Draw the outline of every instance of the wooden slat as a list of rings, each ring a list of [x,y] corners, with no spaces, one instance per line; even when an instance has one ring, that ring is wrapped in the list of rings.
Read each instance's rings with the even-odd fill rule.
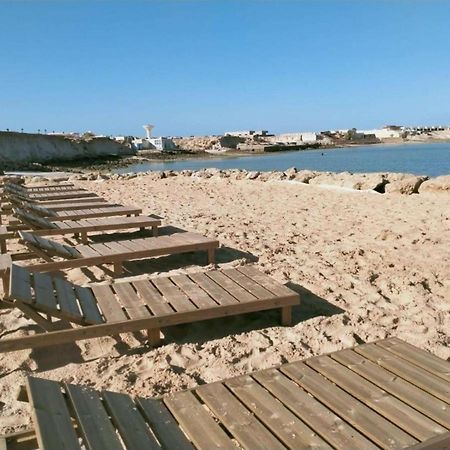
[[[450,362],[449,362],[437,357],[432,354],[398,339],[394,338],[386,340],[377,343],[377,345],[395,354],[424,369],[449,382],[450,382]],[[449,322],[449,328],[450,326],[450,320]]]
[[[275,397],[294,413],[323,439],[329,443],[332,447],[343,449],[361,449],[374,450],[379,448],[359,432],[352,427],[332,411],[307,393],[296,384],[276,369],[270,369],[264,371],[253,373],[252,377],[268,390]]]
[[[249,376],[241,376],[225,382],[227,386],[259,419],[268,428],[287,446],[295,449],[299,448],[332,449],[329,445],[271,394]]]
[[[80,450],[78,439],[72,424],[70,416],[59,385],[57,382],[28,377],[27,384],[28,397],[33,408],[33,419],[40,448],[47,450]]]
[[[129,396],[127,395],[104,391],[102,395],[108,407],[109,412],[115,424],[119,431],[122,438],[126,445],[127,450],[141,450],[145,449],[152,450],[160,450],[160,447],[154,436],[151,434],[144,419]]]
[[[85,319],[87,323],[97,324],[105,322],[102,317],[97,306],[97,303],[93,294],[91,288],[83,287],[79,286],[75,286],[75,292],[82,310]]]
[[[31,285],[30,272],[26,269],[15,264],[12,264],[11,268],[10,283],[10,295],[13,299],[17,299],[30,305],[33,301],[33,297],[31,289]]]
[[[57,303],[54,292],[52,277],[47,274],[43,274],[37,272],[33,274],[33,285],[35,293],[35,301],[37,306],[43,309],[53,311],[57,309]]]
[[[250,292],[258,299],[263,299],[272,298],[273,294],[259,284],[255,282],[244,274],[235,269],[223,269],[222,272],[237,283]]]
[[[221,305],[229,305],[238,303],[238,301],[226,291],[218,285],[212,280],[203,273],[195,273],[193,274],[188,274],[189,277],[204,290],[218,303]]]
[[[189,450],[194,450],[193,446],[179,427],[178,424],[164,404],[162,400],[137,398],[136,403],[141,409],[143,414],[150,425],[158,440],[164,449]]]
[[[123,448],[115,429],[110,421],[109,416],[103,405],[99,395],[96,391],[87,387],[83,387],[71,384],[66,384],[65,389],[71,401],[72,405],[84,442],[89,450],[122,450]]]
[[[183,291],[198,308],[204,308],[215,307],[219,305],[202,289],[196,284],[186,275],[179,274],[181,275],[175,275],[170,277],[173,282]]]
[[[112,285],[121,303],[125,308],[130,318],[136,319],[141,318],[148,317],[151,315],[140,298],[138,296],[132,286],[130,282],[119,282]]]
[[[92,285],[91,288],[94,295],[98,303],[107,322],[118,322],[122,321],[127,320],[127,318],[119,304],[116,299],[114,293],[109,285]]]
[[[166,301],[164,298],[151,283],[149,280],[140,280],[131,282],[142,299],[148,306],[153,314],[156,316],[174,313],[174,311]]]
[[[236,447],[228,436],[205,409],[192,392],[187,391],[163,397],[164,402],[172,414],[176,419],[184,431],[197,448],[202,449],[231,449]]]
[[[423,413],[445,427],[450,427],[450,409],[446,403],[416,386],[395,375],[360,355],[353,350],[348,349],[337,352],[329,355],[334,359],[383,389],[389,392]]]
[[[410,446],[407,450],[450,450],[450,432],[448,432],[437,436],[433,438],[424,442],[417,444],[411,448]]]
[[[249,292],[230,278],[220,271],[209,271],[205,274],[229,293],[241,303],[257,300],[256,297]]]
[[[159,278],[155,278],[151,280],[153,284],[161,293],[164,297],[167,302],[171,304],[174,309],[179,312],[192,311],[197,309],[195,305],[191,303],[189,299],[169,278],[165,277],[161,277]]]
[[[306,364],[333,382],[338,386],[389,420],[420,441],[428,439],[439,433],[444,433],[446,429],[406,404],[392,395],[371,383],[327,356],[320,356],[322,357],[311,358],[305,361]]]
[[[355,348],[355,351],[379,365],[435,396],[450,404],[450,384],[441,378],[385,350],[381,347],[374,344],[366,344]]]
[[[76,299],[72,284],[58,277],[55,277],[54,280],[55,287],[58,301],[62,314],[66,315],[69,319],[72,318],[79,319],[83,317],[78,305]]]
[[[293,291],[280,283],[277,282],[273,279],[260,271],[254,266],[248,265],[249,266],[243,266],[237,267],[238,271],[246,275],[250,278],[255,281],[275,295],[280,296],[288,296],[293,295]]]
[[[325,405],[348,422],[362,433],[381,447],[386,449],[395,448],[403,448],[417,443],[417,440],[366,406],[364,403],[360,402],[304,364],[305,363],[294,363],[283,366],[280,370],[287,375]]]
[[[221,383],[212,383],[214,384],[200,386],[195,391],[198,396],[203,400],[208,407],[239,443],[243,447],[247,449],[285,449],[285,446],[263,425],[253,415],[248,409],[244,407],[240,401]]]

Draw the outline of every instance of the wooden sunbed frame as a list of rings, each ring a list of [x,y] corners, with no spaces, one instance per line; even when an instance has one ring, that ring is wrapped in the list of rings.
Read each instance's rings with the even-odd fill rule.
[[[114,242],[94,243],[72,246],[64,244],[27,232],[22,231],[18,232],[21,242],[28,247],[30,251],[41,257],[48,262],[29,265],[32,270],[43,272],[56,271],[73,268],[97,266],[104,264],[113,264],[115,274],[120,275],[123,270],[123,262],[160,256],[200,251],[206,251],[208,255],[208,264],[215,263],[215,251],[219,244],[217,240],[195,233],[169,226],[158,228],[158,236],[124,240]],[[53,261],[55,256],[66,259],[62,261]]]
[[[161,226],[161,218],[156,216],[132,216],[128,217],[122,216],[103,218],[96,218],[73,220],[69,220],[52,222],[50,219],[36,215],[31,212],[15,207],[13,211],[16,218],[20,220],[21,224],[26,226],[31,229],[34,235],[41,236],[54,236],[70,234],[79,234],[82,243],[88,243],[87,233],[130,229],[135,228],[143,229],[151,227],[153,231],[153,235],[157,237],[158,231],[158,227]]]
[[[19,400],[30,402],[34,429],[26,432],[4,437],[5,449],[80,450],[83,444],[88,450],[176,449],[186,450],[222,448],[269,449],[290,449],[333,448],[339,450],[366,449],[444,450],[450,448],[449,372],[450,363],[396,338],[391,338],[276,367],[166,395],[158,398],[144,398],[39,378],[28,377],[25,388],[19,391]],[[23,446],[18,442],[21,437]]]
[[[9,294],[3,302],[20,309],[48,333],[25,337],[0,340],[0,353],[22,349],[39,347],[147,329],[150,343],[156,346],[160,340],[160,328],[168,326],[245,313],[280,308],[284,325],[291,324],[291,307],[299,303],[299,295],[253,267],[240,267],[236,269],[218,270],[127,282],[117,282],[110,284],[93,284],[87,287],[77,286],[58,277],[40,273],[34,273],[27,268],[12,264],[10,273]],[[52,321],[44,318],[41,314],[66,320],[82,327],[56,331]]]

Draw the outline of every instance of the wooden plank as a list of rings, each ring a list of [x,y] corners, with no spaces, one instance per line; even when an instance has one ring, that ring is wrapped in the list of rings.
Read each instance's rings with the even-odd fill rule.
[[[55,295],[53,286],[52,277],[46,274],[35,272],[33,275],[33,285],[35,294],[35,298],[36,306],[42,309],[49,311],[53,311],[57,310],[57,303]]]
[[[126,446],[127,450],[137,450],[150,449],[159,450],[161,448],[155,438],[150,432],[144,419],[137,409],[135,404],[128,395],[104,391],[102,396],[108,408],[110,414]]]
[[[229,293],[241,303],[258,300],[257,298],[245,289],[230,278],[220,271],[215,270],[206,272],[207,276]]]
[[[424,442],[417,444],[414,447],[410,447],[406,450],[446,450],[450,449],[450,432],[449,432],[436,436]]]
[[[432,395],[388,371],[360,355],[353,350],[347,349],[329,355],[334,359],[378,386],[394,395],[400,399],[447,428],[450,426],[450,409],[446,403]]]
[[[137,292],[143,301],[147,304],[153,315],[158,316],[162,315],[171,314],[175,312],[155,287],[151,283],[149,280],[140,280],[134,281],[132,283]]]
[[[78,439],[71,421],[71,418],[62,394],[60,386],[57,382],[30,377],[27,377],[27,389],[28,395],[33,411],[33,419],[35,426],[39,447],[46,450],[80,450]]]
[[[395,448],[403,448],[417,443],[417,440],[356,399],[307,366],[303,363],[288,364],[280,368],[281,371],[292,379],[316,398],[323,403],[335,413],[341,417],[382,448],[388,449]]]
[[[92,291],[103,314],[103,315],[108,323],[113,322],[118,322],[123,321],[128,319],[116,299],[114,293],[109,285],[92,285],[91,287]]]
[[[152,284],[159,290],[164,297],[167,302],[178,312],[193,311],[198,309],[189,299],[169,278],[165,277],[159,277],[151,280]]]
[[[138,296],[133,288],[131,283],[127,282],[119,282],[113,284],[112,287],[116,293],[121,303],[125,308],[130,318],[134,319],[141,318],[149,317],[151,314],[142,301]]]
[[[100,257],[101,255],[94,249],[88,244],[84,245],[80,245],[76,247],[76,249],[80,254],[82,258]]]
[[[10,294],[11,298],[19,300],[28,304],[33,304],[33,297],[31,289],[31,284],[30,273],[27,269],[12,263],[11,269],[10,280]]]
[[[309,427],[296,416],[277,399],[265,389],[249,376],[241,376],[224,382],[226,385],[259,419],[268,428],[289,448],[300,448],[331,449],[330,445],[322,439]]]
[[[260,271],[255,267],[251,265],[247,265],[238,267],[237,268],[238,271],[246,275],[274,294],[274,295],[281,296],[297,295],[295,292]]]
[[[338,386],[392,422],[397,426],[413,436],[420,441],[426,440],[439,433],[444,433],[446,429],[382,389],[371,383],[329,357],[327,356],[322,356],[308,359],[304,362],[306,364],[333,382]]]
[[[231,449],[236,447],[230,438],[216,422],[191,391],[185,391],[163,397],[163,401],[196,448],[201,449]]]
[[[283,449],[287,448],[236,398],[222,383],[205,384],[197,388],[195,392],[203,401],[219,420],[221,424],[225,426],[242,447],[246,449]]]
[[[190,450],[194,450],[193,446],[186,436],[181,430],[177,422],[164,404],[162,400],[138,398],[135,399],[136,403],[140,408],[147,421],[150,425],[158,440],[164,449]]]
[[[215,307],[219,305],[202,289],[196,284],[186,275],[181,274],[172,276],[170,278],[190,299],[199,309],[204,308]]]
[[[115,253],[119,254],[128,253],[131,251],[135,251],[126,246],[124,242],[106,242],[102,244],[100,244],[102,249],[104,245],[105,246],[112,250],[111,253]],[[106,253],[102,253],[102,250],[99,251],[97,247],[95,247],[95,250],[102,254],[108,254]],[[98,244],[93,244],[96,245],[100,245]]]
[[[276,369],[270,369],[252,374],[252,377],[265,388],[287,408],[289,409],[323,439],[335,448],[346,449],[361,449],[374,450],[379,448],[337,415],[302,389],[299,386]]]
[[[221,287],[203,273],[196,273],[192,274],[188,274],[189,278],[190,278],[211,296],[215,301],[221,305],[229,305],[239,303],[237,300]]]
[[[105,322],[97,306],[97,303],[93,294],[91,288],[78,286],[74,286],[76,295],[82,311],[84,318],[87,323],[97,324]]]
[[[450,384],[441,378],[393,354],[374,344],[365,344],[355,348],[356,352],[379,365],[435,396],[450,404]]]
[[[272,298],[273,294],[269,291],[242,273],[235,269],[223,269],[222,272],[227,276],[233,280],[247,290],[258,299],[263,299]]]
[[[58,277],[54,277],[54,281],[56,292],[58,302],[62,313],[70,319],[73,318],[77,320],[81,319],[83,316],[79,308],[73,288],[72,284]]]
[[[450,362],[444,360],[430,353],[409,344],[396,338],[384,340],[376,343],[376,345],[381,347],[422,368],[449,382],[450,382]]]
[[[70,399],[84,442],[88,449],[103,450],[122,450],[123,448],[115,429],[110,421],[109,416],[103,405],[99,395],[96,391],[90,388],[70,384],[66,384],[65,389]]]

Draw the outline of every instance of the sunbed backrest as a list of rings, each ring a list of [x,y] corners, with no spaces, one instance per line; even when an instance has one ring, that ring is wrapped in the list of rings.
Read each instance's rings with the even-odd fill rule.
[[[20,208],[13,208],[13,211],[16,216],[25,223],[29,224],[34,227],[41,229],[51,229],[56,228],[56,225],[45,218],[24,210]]]
[[[49,217],[56,216],[55,212],[41,206],[33,204],[34,203],[24,202],[23,204],[26,209],[31,210],[35,212],[40,215]]]
[[[68,245],[59,243],[55,241],[39,236],[33,234],[28,232],[19,231],[19,235],[21,240],[25,245],[37,248],[50,256],[56,255],[64,258],[69,259],[79,258],[81,255],[76,249]]]

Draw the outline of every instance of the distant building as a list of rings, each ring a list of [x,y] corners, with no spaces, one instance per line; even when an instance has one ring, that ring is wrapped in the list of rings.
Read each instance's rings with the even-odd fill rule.
[[[225,132],[224,136],[244,137],[248,137],[248,138],[252,137],[261,136],[268,136],[268,130],[257,130],[259,131],[251,130],[247,130],[243,131],[235,131]]]

